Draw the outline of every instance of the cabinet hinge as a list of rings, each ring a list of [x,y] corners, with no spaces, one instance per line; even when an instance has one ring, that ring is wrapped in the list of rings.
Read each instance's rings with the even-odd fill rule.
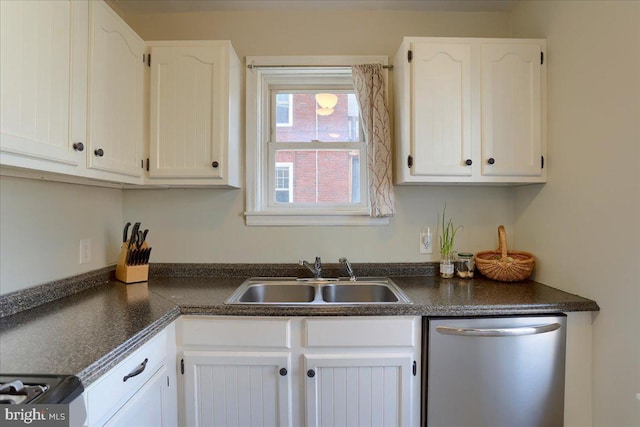
[[[541,61],[541,66],[544,62],[544,52],[541,51],[540,53]]]
[[[413,362],[413,366],[412,370],[413,376],[416,376],[417,374],[417,364],[415,360]]]
[[[545,168],[544,167],[544,156],[541,156],[541,169]]]
[[[408,50],[407,57],[409,63],[413,62],[412,61],[413,55],[412,50]]]
[[[409,154],[407,161],[408,168],[411,168],[413,165],[413,157],[410,155]]]
[[[184,359],[181,359],[180,366],[180,370],[182,375],[184,375]]]
[[[150,169],[150,160],[148,157],[146,160],[146,171],[149,171]]]

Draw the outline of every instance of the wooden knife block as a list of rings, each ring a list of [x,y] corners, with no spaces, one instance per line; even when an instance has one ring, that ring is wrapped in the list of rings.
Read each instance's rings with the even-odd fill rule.
[[[131,283],[143,282],[148,281],[148,277],[149,267],[148,263],[143,265],[127,265],[129,250],[129,246],[128,242],[123,242],[118,259],[116,269],[116,278],[121,281],[128,284]],[[148,248],[146,241],[141,245],[140,249]],[[133,248],[137,247],[134,243]]]

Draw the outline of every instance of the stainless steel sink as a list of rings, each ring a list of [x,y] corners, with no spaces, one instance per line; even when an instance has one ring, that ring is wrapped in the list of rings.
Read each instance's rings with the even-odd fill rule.
[[[239,303],[306,303],[314,301],[316,292],[315,287],[304,284],[299,284],[293,285],[291,284],[261,283],[250,285],[238,298]]]
[[[225,302],[225,304],[255,304],[278,305],[321,305],[356,304],[412,304],[412,302],[390,278],[362,278],[356,281],[351,281],[347,279],[307,279],[285,278],[251,278],[242,283]]]
[[[397,303],[399,300],[398,296],[385,284],[356,283],[352,284],[334,284],[322,286],[321,290],[323,300],[329,303]]]

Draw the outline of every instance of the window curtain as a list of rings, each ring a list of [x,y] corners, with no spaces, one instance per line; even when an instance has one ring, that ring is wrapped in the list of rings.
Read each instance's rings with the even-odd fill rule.
[[[391,136],[389,114],[385,100],[385,83],[382,64],[363,64],[352,66],[353,81],[361,116],[363,132],[367,146],[367,163],[369,180],[369,196],[371,207],[371,217],[390,217],[394,215],[394,193],[392,181],[392,167]]]

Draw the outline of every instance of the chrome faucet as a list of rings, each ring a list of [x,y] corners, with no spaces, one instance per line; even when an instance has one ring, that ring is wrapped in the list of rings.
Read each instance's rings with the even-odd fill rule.
[[[299,264],[308,268],[313,274],[314,275],[314,279],[320,279],[322,276],[322,267],[321,258],[316,256],[315,261],[315,262],[313,266],[310,264],[305,260],[299,260]]]
[[[350,277],[350,281],[356,281],[357,279],[355,274],[349,261],[344,257],[343,257],[339,259],[339,262],[345,264],[345,267],[347,272]]]

